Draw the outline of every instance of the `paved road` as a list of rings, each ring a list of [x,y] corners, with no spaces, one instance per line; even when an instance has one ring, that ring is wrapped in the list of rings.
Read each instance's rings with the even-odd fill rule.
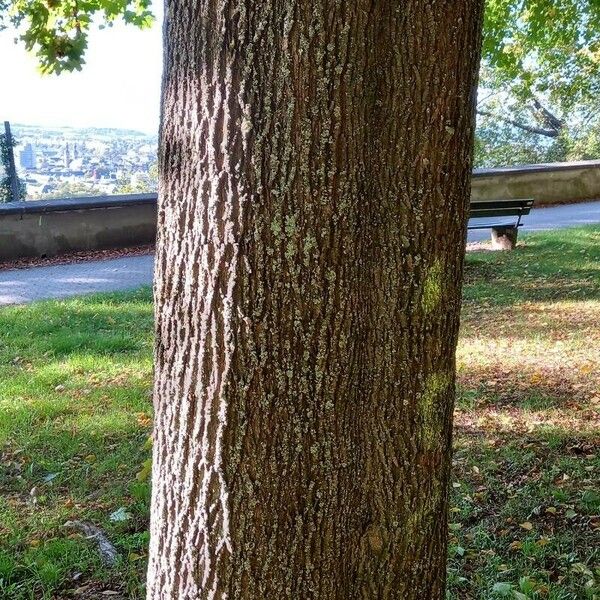
[[[69,296],[91,293],[131,289],[152,283],[153,256],[134,256],[123,258],[59,265],[0,271],[0,305],[20,304],[46,298],[65,298]]]
[[[566,205],[542,208],[534,208],[529,215],[523,218],[523,224],[522,231],[536,231],[554,229],[564,227],[600,223],[600,201],[586,203]],[[468,241],[475,241],[486,240],[490,238],[490,230],[474,230],[469,232]]]
[[[0,271],[0,305],[19,304],[45,298],[64,298],[69,296],[90,293],[123,290],[151,284],[152,278],[153,256],[135,256],[131,257],[99,261],[4,271]],[[590,203],[535,209],[524,220],[523,230],[532,231],[587,224],[600,223],[600,201]],[[489,230],[469,232],[469,241],[475,241],[489,239]]]

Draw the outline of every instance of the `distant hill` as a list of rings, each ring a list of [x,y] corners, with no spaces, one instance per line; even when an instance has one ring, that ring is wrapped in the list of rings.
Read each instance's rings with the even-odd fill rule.
[[[19,133],[27,135],[41,134],[50,136],[57,135],[68,137],[119,138],[139,138],[156,139],[157,135],[145,133],[137,130],[117,128],[89,127],[53,126],[48,126],[34,125],[19,123],[12,123],[11,126],[16,136]]]

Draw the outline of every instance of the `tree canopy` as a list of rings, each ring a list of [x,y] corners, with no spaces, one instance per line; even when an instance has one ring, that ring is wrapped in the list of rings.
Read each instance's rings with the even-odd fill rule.
[[[522,98],[543,97],[551,96],[550,100],[575,104],[600,92],[600,2],[596,0],[487,0],[484,33],[483,60],[494,72],[498,82],[510,88],[511,92]],[[144,29],[152,24],[151,0],[0,0],[0,26],[12,25],[28,49],[37,53],[42,71],[55,73],[80,69],[84,61],[89,30],[95,24],[101,27],[110,26],[117,18]]]
[[[27,49],[34,52],[38,57],[41,70],[47,73],[80,70],[84,62],[89,31],[92,26],[104,27],[112,25],[115,20],[120,19],[141,28],[149,27],[154,20],[150,9],[151,0],[0,0],[0,28],[12,26]]]
[[[521,100],[531,100],[544,98],[566,110],[597,95],[600,90],[600,2],[596,0],[487,0],[484,33],[483,60],[493,70],[497,85],[502,85]]]
[[[478,166],[490,166],[586,159],[600,157],[600,120],[598,116],[600,103],[600,2],[596,0],[487,0],[483,55],[477,112],[478,116],[476,162]]]

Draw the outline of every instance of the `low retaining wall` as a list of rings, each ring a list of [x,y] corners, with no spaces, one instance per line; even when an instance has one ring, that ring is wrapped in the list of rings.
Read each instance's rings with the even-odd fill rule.
[[[125,247],[154,242],[156,227],[156,194],[134,194],[130,195],[21,202],[0,204],[0,260],[32,256],[52,256],[72,251]],[[472,187],[472,199],[489,200],[503,198],[535,198],[535,207],[554,203],[583,201],[600,198],[600,161],[585,161],[577,163],[561,163],[492,169],[475,170]]]
[[[48,257],[75,251],[124,247],[152,243],[156,234],[156,194],[136,194],[130,195],[21,202],[0,203],[0,260],[24,257]]]
[[[476,169],[473,174],[472,187],[472,198],[476,200],[490,200],[504,198],[535,198],[535,207],[553,204],[578,202],[600,198],[600,161],[582,161],[570,163],[557,163],[488,169]]]

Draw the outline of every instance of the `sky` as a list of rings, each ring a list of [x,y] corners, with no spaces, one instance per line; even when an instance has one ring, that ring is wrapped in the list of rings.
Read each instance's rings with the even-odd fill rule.
[[[83,71],[56,75],[41,75],[38,70],[35,55],[28,53],[22,43],[14,44],[15,31],[5,30],[0,32],[0,70],[2,75],[0,97],[0,120],[32,125],[84,127],[94,126],[134,129],[153,134],[158,128],[162,53],[161,26],[158,18],[151,30],[141,31],[132,26],[121,24],[91,33]],[[160,1],[154,4],[160,9]]]

